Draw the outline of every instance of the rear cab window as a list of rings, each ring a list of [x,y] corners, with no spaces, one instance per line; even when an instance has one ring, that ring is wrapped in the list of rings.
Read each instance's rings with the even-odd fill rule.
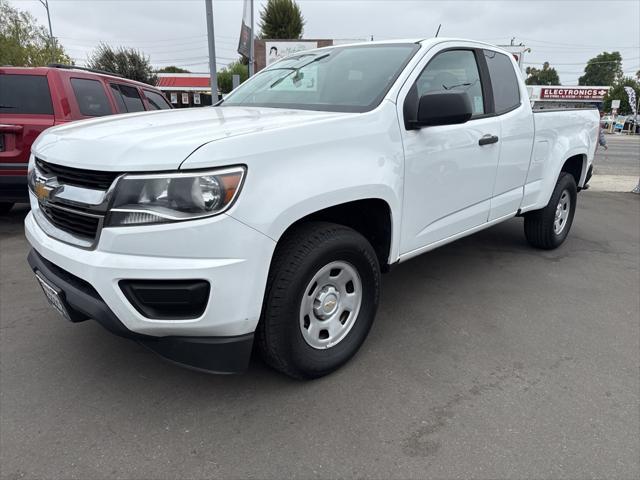
[[[506,55],[490,50],[484,50],[484,54],[490,77],[495,107],[495,113],[499,115],[510,111],[521,105],[519,83],[511,59]]]
[[[54,114],[50,92],[47,77],[43,75],[24,75],[0,74],[0,114],[19,114],[52,115]]]
[[[150,110],[154,110],[171,109],[171,106],[163,95],[157,92],[145,89],[144,94],[149,104]]]
[[[122,113],[144,111],[145,109],[144,105],[137,88],[129,85],[112,83],[111,82],[110,87],[117,104],[119,112]]]
[[[71,78],[70,80],[77,103],[81,114],[85,116],[100,116],[109,115],[113,113],[106,93],[102,81],[82,78]]]

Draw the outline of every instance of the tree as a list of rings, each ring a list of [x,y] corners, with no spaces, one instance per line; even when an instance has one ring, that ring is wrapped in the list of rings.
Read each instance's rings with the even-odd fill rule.
[[[620,100],[620,106],[618,110],[618,114],[625,115],[632,114],[633,112],[628,100],[628,95],[624,88],[626,86],[632,87],[635,91],[636,95],[636,99],[640,98],[640,82],[630,77],[622,78],[615,82],[604,98],[603,105],[603,111],[610,111],[611,107],[611,101],[615,99]]]
[[[579,85],[590,86],[606,86],[613,85],[615,81],[623,77],[622,62],[622,58],[620,52],[604,52],[589,60],[584,70],[585,74],[579,78]]]
[[[113,49],[108,45],[101,43],[93,53],[89,56],[88,66],[91,68],[105,71],[121,75],[127,78],[153,85],[157,83],[157,78],[151,65],[148,57],[136,49],[130,48],[120,47]]]
[[[239,61],[236,61],[228,65],[217,74],[218,85],[220,90],[223,94],[229,93],[232,89],[232,77],[235,73],[240,76],[240,83],[244,82],[248,77],[248,67]]]
[[[267,4],[260,13],[260,20],[261,38],[270,39],[298,39],[302,37],[305,21],[297,4],[294,0],[268,0]]]
[[[190,73],[190,71],[176,66],[169,66],[156,70],[156,73]]]
[[[35,18],[29,13],[12,8],[6,0],[0,0],[0,65],[29,66],[42,66],[51,63],[73,64],[71,60],[62,47],[55,39],[50,39],[48,30],[43,26],[38,24]]]
[[[534,67],[527,67],[526,70],[527,77],[525,83],[528,85],[560,85],[560,80],[555,68],[551,68],[548,62],[544,62],[542,69],[538,69]]]

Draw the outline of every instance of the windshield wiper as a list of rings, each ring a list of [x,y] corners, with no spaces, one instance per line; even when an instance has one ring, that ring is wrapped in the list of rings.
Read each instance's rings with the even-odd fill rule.
[[[274,68],[271,70],[290,70],[290,72],[275,81],[271,84],[269,88],[273,88],[279,84],[287,78],[293,73],[295,72],[296,76],[301,69],[311,64],[319,61],[323,59],[328,57],[331,53],[327,53],[320,56],[298,67],[286,67]]]

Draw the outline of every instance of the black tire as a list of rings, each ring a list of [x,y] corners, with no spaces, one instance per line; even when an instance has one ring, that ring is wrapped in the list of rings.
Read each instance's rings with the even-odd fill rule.
[[[530,245],[537,248],[544,249],[555,249],[563,243],[569,233],[573,220],[576,208],[577,190],[575,179],[571,174],[565,172],[561,172],[549,202],[545,208],[527,213],[525,214],[524,229],[526,238]],[[567,192],[570,202],[568,216],[564,222],[563,227],[558,234],[554,229],[554,224],[556,217],[556,210],[563,192]]]
[[[269,274],[261,318],[256,331],[257,346],[266,362],[277,370],[297,379],[310,379],[320,377],[330,373],[346,363],[357,351],[366,338],[374,320],[379,300],[381,277],[379,264],[372,246],[361,234],[347,227],[325,222],[310,222],[301,225],[290,232],[280,241],[276,249]],[[345,262],[355,269],[361,282],[362,290],[360,308],[347,334],[334,345],[324,349],[313,348],[303,336],[301,322],[301,306],[307,287],[317,273],[329,264],[336,261]]]
[[[0,214],[7,214],[11,210],[14,205],[14,203],[12,202],[0,202]]]

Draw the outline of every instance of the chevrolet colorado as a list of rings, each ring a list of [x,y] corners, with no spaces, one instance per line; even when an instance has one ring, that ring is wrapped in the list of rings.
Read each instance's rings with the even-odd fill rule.
[[[168,359],[193,368],[227,373],[245,370],[254,344],[270,365],[295,378],[316,378],[339,368],[357,352],[372,326],[380,294],[381,276],[390,266],[515,216],[524,216],[524,234],[534,248],[557,248],[567,237],[576,209],[576,193],[587,186],[598,135],[597,110],[548,111],[533,113],[517,64],[505,50],[477,41],[434,38],[330,47],[295,54],[258,73],[215,106],[188,110],[144,112],[72,123],[47,129],[33,145],[28,174],[32,210],[24,222],[32,248],[28,260],[52,307],[74,323],[92,318],[114,333],[137,340]]]

